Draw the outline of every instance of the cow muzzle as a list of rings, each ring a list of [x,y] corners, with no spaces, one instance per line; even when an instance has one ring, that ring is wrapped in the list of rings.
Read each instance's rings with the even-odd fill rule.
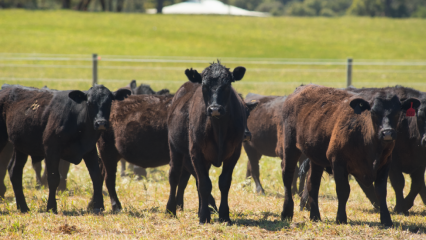
[[[380,136],[382,140],[387,141],[391,141],[395,140],[396,136],[396,134],[394,130],[392,129],[384,129],[380,132]]]
[[[96,122],[95,120],[94,128],[95,126],[95,130],[102,130],[102,131],[107,129],[108,125],[108,121],[106,120],[97,120]]]
[[[244,133],[243,142],[250,142],[252,137],[252,136],[251,132],[246,130]]]
[[[212,105],[208,107],[207,108],[207,115],[210,116],[218,118],[224,113],[224,108],[222,106],[218,105]]]

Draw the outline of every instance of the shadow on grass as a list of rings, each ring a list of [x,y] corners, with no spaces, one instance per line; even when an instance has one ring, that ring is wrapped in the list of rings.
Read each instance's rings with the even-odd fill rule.
[[[398,229],[405,231],[410,231],[411,233],[415,233],[422,234],[426,233],[426,229],[423,225],[409,224],[404,223],[402,224],[399,222],[395,221],[393,222],[394,226],[391,228]],[[360,226],[367,225],[370,227],[377,227],[381,229],[385,229],[389,228],[384,226],[379,222],[351,221],[350,220],[349,225],[354,226]]]
[[[280,230],[284,228],[288,228],[291,224],[289,222],[285,221],[274,220],[274,221],[262,219],[257,220],[240,218],[241,219],[237,219],[234,221],[234,225],[239,226],[247,226],[245,227],[252,226],[257,227],[270,231],[276,231]]]

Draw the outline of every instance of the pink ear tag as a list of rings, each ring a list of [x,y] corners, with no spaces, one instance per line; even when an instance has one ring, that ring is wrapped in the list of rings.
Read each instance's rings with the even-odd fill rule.
[[[411,117],[415,116],[415,110],[411,107],[413,106],[413,102],[411,102],[411,106],[406,112],[406,116]]]

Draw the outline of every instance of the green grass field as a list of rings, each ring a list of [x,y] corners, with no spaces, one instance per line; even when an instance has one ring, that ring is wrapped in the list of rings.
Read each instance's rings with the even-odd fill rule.
[[[231,68],[241,65],[248,69],[245,78],[233,86],[242,93],[254,92],[269,95],[282,95],[291,93],[301,83],[313,83],[336,87],[345,87],[346,66],[337,64],[352,56],[355,62],[413,63],[418,65],[354,65],[353,84],[357,87],[378,87],[399,84],[426,91],[426,20],[411,19],[355,18],[254,18],[219,16],[164,16],[136,14],[84,13],[69,11],[42,11],[0,10],[0,84],[7,83],[38,87],[46,86],[57,89],[89,89],[92,75],[90,58],[92,53],[97,53],[102,57],[99,63],[99,82],[114,90],[127,84],[133,79],[149,84],[156,90],[167,87],[174,93],[185,80],[184,70],[191,67],[201,70],[217,58]],[[320,210],[323,222],[309,222],[309,212],[298,210],[299,197],[295,198],[295,224],[280,221],[283,201],[283,190],[279,158],[263,157],[261,161],[261,180],[266,192],[265,196],[255,195],[252,181],[244,179],[248,156],[243,152],[234,172],[229,202],[233,227],[219,224],[215,214],[211,225],[198,226],[197,212],[198,204],[195,182],[192,177],[185,196],[185,211],[178,212],[178,218],[170,218],[164,214],[169,191],[167,176],[168,166],[149,170],[148,179],[140,181],[130,177],[117,177],[117,192],[125,210],[116,214],[112,213],[109,198],[105,191],[105,213],[101,216],[92,215],[85,210],[93,189],[85,165],[72,166],[67,191],[58,195],[59,214],[45,213],[48,189],[36,189],[34,173],[28,163],[24,171],[25,193],[31,212],[23,215],[17,211],[10,180],[6,179],[7,190],[5,200],[0,203],[0,238],[9,239],[124,239],[188,239],[257,239],[261,238],[274,239],[426,239],[426,208],[418,196],[409,216],[392,214],[395,228],[381,228],[379,214],[375,211],[354,180],[350,180],[351,192],[347,208],[349,225],[334,224],[337,206],[334,180],[325,174],[320,191]],[[85,59],[55,61],[23,59],[19,57],[46,56],[40,54],[79,54],[75,55],[50,55]],[[213,193],[219,205],[220,195],[217,184],[221,170],[213,167],[210,172],[213,185]],[[388,183],[388,204],[391,211],[395,203],[394,192]],[[119,58],[151,59],[145,62],[111,61]],[[183,59],[187,62],[157,62],[153,59]],[[322,65],[313,65],[306,62],[329,62]],[[406,187],[411,184],[406,176]]]

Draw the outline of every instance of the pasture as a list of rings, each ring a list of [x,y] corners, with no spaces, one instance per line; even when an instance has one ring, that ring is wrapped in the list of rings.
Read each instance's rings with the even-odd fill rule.
[[[152,16],[139,14],[83,13],[67,11],[8,11],[0,10],[0,83],[18,84],[37,87],[47,86],[56,89],[89,89],[91,82],[91,67],[90,54],[96,52],[102,57],[99,63],[99,82],[112,90],[125,86],[133,79],[150,85],[156,90],[167,87],[174,93],[186,79],[183,73],[186,68],[203,69],[210,62],[218,58],[229,67],[244,66],[248,69],[245,78],[233,86],[244,95],[250,92],[271,95],[289,94],[301,83],[315,83],[333,87],[344,87],[346,75],[344,61],[348,56],[358,61],[397,63],[412,63],[395,65],[354,65],[353,83],[357,87],[380,87],[399,84],[426,92],[425,64],[426,52],[425,30],[426,20],[413,19],[351,18],[255,18],[207,16]],[[67,191],[58,195],[58,214],[45,213],[48,189],[36,189],[34,173],[29,160],[24,171],[24,190],[31,212],[24,215],[17,211],[11,184],[6,176],[6,198],[0,205],[1,237],[7,239],[28,238],[32,239],[71,238],[145,239],[230,238],[291,238],[320,239],[324,238],[383,239],[424,239],[426,231],[426,209],[419,196],[408,216],[392,214],[394,229],[380,226],[379,213],[375,211],[355,181],[350,180],[351,192],[347,208],[349,225],[335,225],[337,206],[334,180],[326,174],[323,175],[319,201],[322,222],[309,222],[309,212],[298,210],[299,197],[295,197],[295,214],[293,222],[281,222],[280,217],[283,201],[283,188],[279,158],[263,157],[260,163],[261,180],[266,192],[265,197],[255,194],[253,181],[245,179],[247,155],[243,152],[234,172],[229,198],[231,218],[235,224],[229,227],[219,223],[217,214],[212,216],[212,224],[200,226],[197,218],[198,201],[195,182],[192,177],[185,193],[185,211],[178,211],[177,218],[171,218],[164,214],[169,191],[167,176],[168,167],[149,169],[147,179],[138,181],[133,177],[117,177],[117,192],[124,208],[121,213],[112,213],[109,198],[104,187],[105,214],[98,216],[88,213],[86,207],[92,192],[92,184],[84,163],[71,167]],[[219,204],[220,194],[217,184],[221,169],[213,167],[210,172],[213,186],[213,195]],[[394,193],[388,182],[388,205],[391,212],[395,203]],[[57,60],[27,60],[32,56],[53,56]],[[106,61],[106,59],[148,59],[151,61]],[[59,55],[44,55],[40,54],[75,54],[63,56],[73,59],[58,61]],[[166,62],[167,59],[187,60],[187,62]],[[326,63],[313,65],[308,63],[313,61]],[[410,183],[406,176],[406,194]]]

